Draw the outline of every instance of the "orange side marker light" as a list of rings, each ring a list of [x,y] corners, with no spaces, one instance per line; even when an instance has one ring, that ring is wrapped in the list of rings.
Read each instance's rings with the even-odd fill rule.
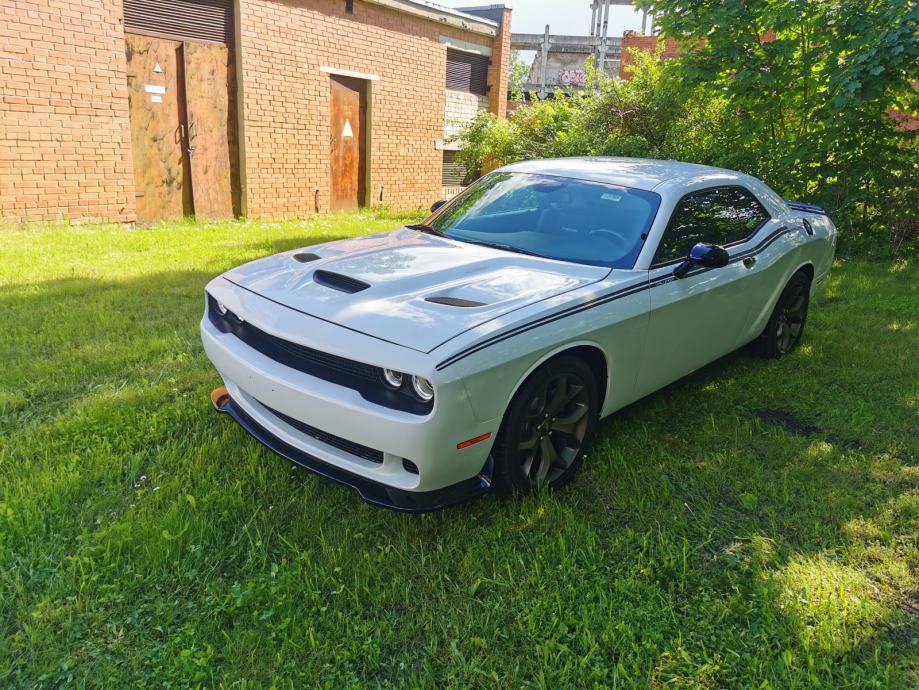
[[[489,432],[484,434],[457,444],[457,449],[463,449],[470,446],[480,442],[486,440],[492,436],[491,432]]]

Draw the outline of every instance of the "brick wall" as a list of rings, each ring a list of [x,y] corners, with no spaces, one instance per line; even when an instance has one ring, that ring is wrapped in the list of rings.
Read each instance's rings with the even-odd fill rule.
[[[321,66],[376,75],[369,88],[370,124],[368,204],[384,204],[399,207],[426,205],[439,198],[442,159],[436,143],[444,138],[446,47],[439,41],[441,35],[492,47],[494,63],[489,71],[489,108],[503,115],[503,99],[510,59],[510,11],[497,39],[358,0],[348,15],[343,0],[238,0],[240,44],[245,212],[254,217],[285,217],[329,209],[329,75],[320,71]],[[0,4],[0,218],[7,220],[133,221],[135,217],[133,174],[121,0],[6,0]]]
[[[510,74],[511,44],[511,9],[503,8],[499,29],[499,33],[494,40],[492,58],[488,73],[488,82],[491,87],[489,94],[490,110],[499,117],[507,117],[507,98],[508,82]]]
[[[134,197],[121,0],[4,0],[0,5],[0,218],[16,221],[52,220],[133,222],[134,218]]]
[[[438,42],[440,34],[488,46],[492,39],[356,0],[353,14],[346,14],[344,2],[329,0],[240,0],[240,8],[247,215],[254,217],[302,215],[316,210],[315,192],[318,188],[318,209],[328,210],[330,186],[329,149],[329,75],[319,71],[322,66],[379,76],[371,82],[369,99],[371,127],[368,203],[378,205],[382,186],[384,204],[397,207],[419,207],[438,200],[441,186],[441,155],[436,142],[444,137],[446,47]]]
[[[631,50],[636,49],[648,53],[654,53],[658,46],[658,36],[643,36],[626,31],[622,40],[622,53],[620,67],[620,78],[625,79],[631,79],[631,73],[627,68],[634,63]],[[675,39],[667,38],[664,46],[663,59],[678,57],[680,53],[679,46]]]

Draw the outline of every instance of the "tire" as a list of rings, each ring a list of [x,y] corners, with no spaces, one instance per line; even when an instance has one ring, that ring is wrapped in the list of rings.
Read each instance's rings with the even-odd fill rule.
[[[804,332],[809,306],[810,280],[804,272],[800,271],[792,276],[779,298],[773,311],[761,335],[750,344],[750,352],[756,356],[766,359],[776,358],[789,353],[799,344]]]
[[[591,369],[579,358],[562,355],[538,368],[521,386],[507,410],[493,450],[494,468],[494,488],[500,493],[527,493],[544,484],[551,489],[557,489],[568,483],[578,470],[597,423],[599,402],[597,383]]]

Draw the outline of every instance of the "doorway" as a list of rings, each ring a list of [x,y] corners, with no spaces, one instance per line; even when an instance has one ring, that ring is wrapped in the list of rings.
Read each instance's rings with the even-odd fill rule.
[[[125,34],[129,93],[129,104],[137,215],[140,222],[176,219],[191,215],[212,219],[232,218],[238,211],[238,177],[235,110],[233,65],[226,45]]]
[[[331,90],[330,99],[330,168],[331,172],[330,211],[353,210],[366,204],[366,156],[367,88],[364,80],[334,75],[330,75]]]

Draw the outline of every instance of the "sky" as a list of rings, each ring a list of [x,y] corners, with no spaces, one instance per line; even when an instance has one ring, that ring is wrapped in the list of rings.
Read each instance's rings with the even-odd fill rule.
[[[542,33],[548,23],[552,34],[590,35],[591,0],[483,0],[479,2],[467,0],[437,0],[440,4],[452,7],[459,7],[502,3],[513,8],[512,31],[522,33]],[[612,6],[610,10],[609,29],[609,36],[621,36],[626,29],[637,30],[641,28],[641,14],[630,6]]]

